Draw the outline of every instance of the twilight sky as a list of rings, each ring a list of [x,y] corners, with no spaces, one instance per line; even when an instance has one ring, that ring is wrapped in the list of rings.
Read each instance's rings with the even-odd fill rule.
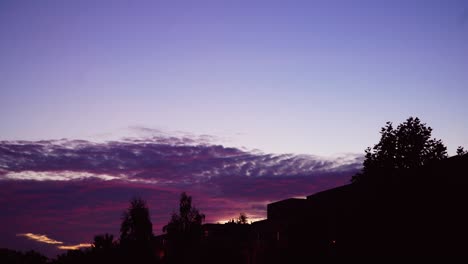
[[[181,191],[185,191],[193,197],[193,202],[206,216],[206,222],[222,222],[237,217],[242,211],[253,221],[265,218],[267,203],[293,197],[301,197],[347,183],[352,175],[361,167],[362,155],[345,155],[328,159],[310,155],[297,155],[287,154],[277,155],[246,151],[206,143],[206,139],[153,137],[144,139],[130,139],[100,143],[79,140],[5,141],[0,142],[0,212],[0,246],[18,249],[35,249],[53,255],[57,253],[57,247],[91,243],[94,235],[107,232],[118,236],[122,213],[128,206],[129,199],[138,195],[148,201],[155,234],[161,234],[162,228],[169,220],[172,212],[176,212]],[[40,235],[48,237],[53,243],[36,239]]]
[[[306,195],[347,182],[360,165],[363,150],[379,141],[379,128],[387,121],[401,122],[410,116],[416,116],[434,128],[433,136],[442,139],[452,155],[459,144],[468,148],[468,86],[468,0],[273,1],[203,1],[13,1],[0,1],[0,138],[0,200],[1,209],[0,247],[30,248],[40,244],[28,233],[48,235],[52,247],[90,242],[92,235],[101,232],[117,233],[120,214],[134,194],[149,200],[156,234],[175,208],[180,192],[186,190],[210,221],[218,221],[245,211],[254,218],[264,217],[267,202],[294,196]]]
[[[319,155],[347,152],[360,152],[379,138],[376,132],[387,121],[400,122],[410,116],[417,116],[435,128],[435,136],[443,139],[453,154],[457,145],[468,145],[468,109],[464,106],[468,98],[468,2],[463,0],[417,1],[400,0],[390,1],[271,1],[71,1],[0,1],[0,73],[1,101],[0,130],[2,139],[54,139],[59,138],[92,139],[118,134],[129,126],[141,126],[165,130],[214,135],[229,139],[230,144],[276,153],[311,153]]]

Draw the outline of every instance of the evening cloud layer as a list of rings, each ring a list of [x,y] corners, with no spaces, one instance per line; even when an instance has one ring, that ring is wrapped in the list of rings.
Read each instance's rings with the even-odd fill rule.
[[[95,143],[80,140],[42,141],[32,142],[28,141],[0,142],[0,167],[4,178],[20,179],[22,174],[22,179],[41,180],[69,180],[93,177],[109,180],[113,179],[132,180],[152,180],[156,183],[164,184],[179,183],[203,183],[213,178],[234,177],[282,177],[309,176],[313,173],[338,172],[359,167],[359,156],[341,157],[333,160],[305,155],[294,155],[290,154],[278,155],[248,152],[233,148],[224,147],[219,145],[190,145],[193,141],[186,139],[169,138],[165,139],[156,139],[117,141],[105,143]]]
[[[344,155],[333,158],[323,158],[315,156],[286,154],[278,155],[208,144],[192,138],[155,137],[140,139],[129,139],[99,143],[80,140],[20,141],[0,141],[0,186],[5,194],[0,199],[0,206],[7,209],[1,213],[3,225],[1,232],[8,234],[5,238],[20,239],[13,234],[36,233],[45,234],[69,245],[91,242],[93,235],[105,232],[117,235],[122,211],[128,206],[128,200],[136,195],[148,200],[155,232],[159,235],[161,229],[177,206],[180,193],[185,191],[192,196],[195,204],[207,217],[207,222],[224,221],[245,211],[252,221],[265,217],[266,203],[291,197],[307,195],[348,182],[351,176],[361,168],[362,155]],[[9,246],[8,241],[1,239],[0,246]]]

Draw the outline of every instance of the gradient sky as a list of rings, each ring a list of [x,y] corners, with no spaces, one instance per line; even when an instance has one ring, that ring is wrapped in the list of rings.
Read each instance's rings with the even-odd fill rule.
[[[57,247],[91,242],[93,235],[105,232],[117,235],[121,214],[132,196],[138,195],[149,201],[155,233],[159,234],[176,206],[181,191],[188,191],[210,222],[225,220],[245,211],[253,220],[265,217],[266,203],[286,198],[306,195],[346,183],[360,167],[364,149],[378,142],[380,129],[388,120],[398,124],[410,116],[416,116],[434,128],[433,136],[442,139],[452,155],[459,144],[468,148],[468,86],[468,0],[322,1],[202,1],[5,1],[0,1],[0,194],[0,246],[18,249],[38,249],[49,254],[56,253]]]
[[[128,126],[141,126],[170,131],[181,131],[219,136],[232,146],[255,148],[274,153],[311,153],[321,155],[348,152],[359,153],[377,141],[379,128],[387,121],[401,122],[410,116],[417,116],[434,128],[434,135],[444,140],[453,154],[458,145],[468,145],[467,106],[468,88],[468,2],[460,0],[420,1],[395,0],[391,1],[200,1],[13,1],[0,2],[0,130],[2,139],[18,139],[95,138],[125,134]]]
[[[345,155],[331,159],[308,155],[298,155],[286,154],[278,155],[247,151],[210,144],[198,138],[155,137],[98,143],[86,141],[0,141],[0,226],[0,248],[5,247],[23,250],[35,249],[53,256],[58,253],[59,247],[90,243],[96,234],[109,233],[118,236],[122,212],[128,207],[130,198],[138,196],[148,201],[154,233],[161,234],[163,226],[168,223],[171,214],[177,210],[180,193],[184,190],[193,197],[194,204],[205,216],[208,223],[223,222],[236,217],[242,212],[246,213],[251,222],[266,218],[266,204],[291,197],[302,197],[320,191],[345,184],[361,167],[363,155]],[[47,237],[54,243],[36,239]]]

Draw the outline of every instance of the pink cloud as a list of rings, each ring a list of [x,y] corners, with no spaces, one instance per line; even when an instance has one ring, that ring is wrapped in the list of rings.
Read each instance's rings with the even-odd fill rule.
[[[47,234],[68,245],[77,245],[93,239],[95,234],[110,233],[118,237],[121,216],[131,198],[137,195],[148,201],[155,234],[160,234],[162,226],[168,222],[172,212],[176,211],[180,192],[185,191],[193,197],[194,204],[206,215],[207,222],[216,222],[236,217],[242,211],[252,219],[266,218],[266,203],[296,196],[304,196],[348,182],[351,176],[361,168],[362,156],[349,155],[333,159],[326,159],[314,156],[278,155],[248,152],[233,148],[209,145],[184,144],[180,141],[176,144],[144,140],[101,143],[93,143],[85,141],[63,141],[17,142],[0,142],[0,187],[2,191],[0,202],[2,223],[0,232],[9,234],[0,239],[0,247],[24,246],[14,234],[26,233]]]

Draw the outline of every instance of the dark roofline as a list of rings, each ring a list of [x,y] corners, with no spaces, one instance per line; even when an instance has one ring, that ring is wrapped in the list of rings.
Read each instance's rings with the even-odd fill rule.
[[[324,195],[329,195],[333,193],[347,191],[353,188],[353,184],[347,184],[342,186],[341,186],[326,190],[309,195],[306,199],[308,200],[313,199],[316,197],[318,197]]]
[[[288,203],[288,202],[296,200],[297,201],[306,201],[306,198],[289,198],[287,199],[286,199],[278,201],[271,203],[268,204],[268,206],[270,205],[274,205],[284,203]]]

